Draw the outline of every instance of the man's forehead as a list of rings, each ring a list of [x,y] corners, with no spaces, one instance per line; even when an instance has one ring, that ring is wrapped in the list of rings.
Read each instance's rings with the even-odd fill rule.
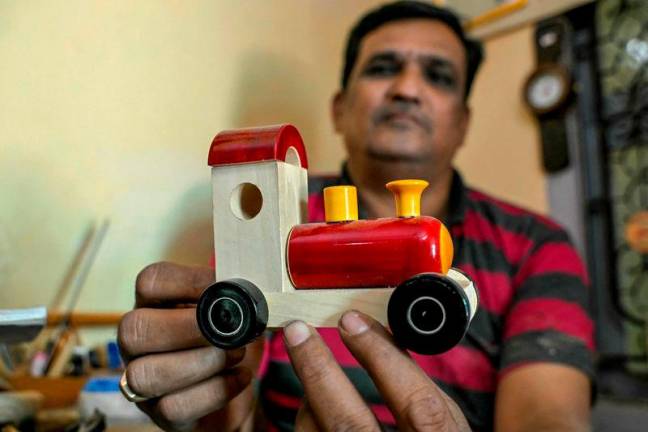
[[[459,38],[447,25],[440,21],[427,19],[408,19],[390,22],[381,26],[367,34],[361,42],[358,63],[363,63],[375,55],[384,52],[400,53],[408,57],[416,57],[430,55],[437,57],[443,57],[452,63],[460,70],[464,70],[465,58],[465,49]]]

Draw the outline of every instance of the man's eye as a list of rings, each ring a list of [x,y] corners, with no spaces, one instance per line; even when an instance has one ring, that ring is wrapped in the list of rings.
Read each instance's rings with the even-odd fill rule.
[[[369,65],[365,68],[364,75],[369,76],[374,76],[378,77],[383,76],[388,76],[396,74],[400,69],[398,65],[390,63],[376,63]]]
[[[427,70],[426,73],[426,77],[428,81],[432,84],[439,85],[449,89],[455,88],[456,81],[453,76],[448,73],[443,72],[435,70]]]

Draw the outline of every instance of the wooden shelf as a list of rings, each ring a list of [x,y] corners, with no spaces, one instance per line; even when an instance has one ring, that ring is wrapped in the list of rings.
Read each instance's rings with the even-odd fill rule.
[[[70,327],[111,326],[116,326],[119,322],[124,313],[120,312],[73,312],[70,317]],[[55,326],[63,322],[65,315],[64,313],[56,311],[48,311],[47,322],[47,326]]]

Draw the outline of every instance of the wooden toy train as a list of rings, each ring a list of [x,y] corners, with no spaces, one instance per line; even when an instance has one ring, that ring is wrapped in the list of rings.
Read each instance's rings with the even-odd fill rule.
[[[280,125],[271,127],[223,131],[215,137],[210,148],[208,162],[212,167],[214,235],[216,259],[216,282],[204,291],[197,306],[198,325],[208,341],[221,348],[228,349],[245,345],[263,333],[266,328],[280,328],[297,318],[319,327],[334,327],[344,310],[354,309],[372,316],[390,328],[397,342],[405,348],[424,354],[441,353],[455,346],[465,334],[478,305],[476,290],[469,278],[451,266],[453,255],[452,240],[445,226],[436,218],[420,215],[420,195],[427,183],[421,180],[400,180],[388,184],[396,199],[397,217],[372,220],[357,220],[357,198],[354,186],[338,186],[324,189],[326,223],[307,223],[307,157],[302,139],[294,125]]]

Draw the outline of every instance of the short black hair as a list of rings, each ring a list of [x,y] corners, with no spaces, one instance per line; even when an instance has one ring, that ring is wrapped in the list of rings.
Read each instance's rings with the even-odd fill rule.
[[[455,13],[448,9],[438,7],[431,4],[417,1],[398,1],[386,4],[376,9],[370,11],[359,20],[352,29],[348,38],[345,52],[344,63],[341,80],[341,88],[345,89],[359,53],[362,40],[367,34],[385,24],[395,21],[421,18],[439,21],[445,24],[457,35],[465,49],[466,55],[466,80],[464,96],[464,100],[467,100],[475,76],[484,56],[481,43],[466,36],[459,18]]]

